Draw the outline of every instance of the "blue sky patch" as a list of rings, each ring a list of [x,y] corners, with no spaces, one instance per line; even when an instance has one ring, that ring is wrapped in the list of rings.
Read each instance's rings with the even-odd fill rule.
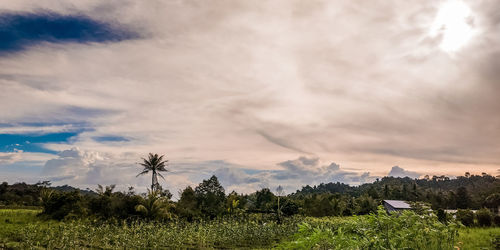
[[[0,152],[13,152],[16,150],[21,150],[25,152],[30,152],[45,153],[56,154],[57,151],[47,149],[42,146],[45,143],[66,143],[70,142],[71,138],[77,136],[80,132],[65,132],[61,133],[53,133],[41,135],[19,134],[0,134]]]
[[[63,15],[51,12],[37,13],[0,13],[0,53],[16,52],[27,48],[28,46],[43,42],[61,43],[74,42],[72,43],[105,42],[116,42],[129,39],[137,38],[139,36],[130,31],[113,26],[107,23],[94,20],[84,15]]]

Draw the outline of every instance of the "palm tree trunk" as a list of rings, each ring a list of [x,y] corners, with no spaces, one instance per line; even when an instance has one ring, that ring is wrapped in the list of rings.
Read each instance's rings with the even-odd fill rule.
[[[152,181],[151,188],[151,192],[154,192],[154,188],[155,184],[154,180],[155,180],[156,171],[153,170],[152,175]]]

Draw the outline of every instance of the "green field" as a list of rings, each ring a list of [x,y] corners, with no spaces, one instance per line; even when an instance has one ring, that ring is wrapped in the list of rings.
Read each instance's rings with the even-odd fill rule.
[[[281,225],[271,221],[259,220],[259,216],[245,220],[235,220],[229,219],[189,223],[183,222],[171,222],[165,223],[133,221],[128,223],[122,222],[103,222],[88,220],[78,220],[63,222],[42,220],[36,216],[40,211],[24,209],[1,209],[0,214],[0,249],[5,248],[23,249],[30,248],[62,248],[67,249],[102,248],[231,248],[326,249],[402,249],[454,249],[458,246],[462,249],[494,249],[500,239],[500,228],[458,228],[458,237],[453,226],[447,227],[429,218],[424,219],[412,213],[404,214],[398,217],[380,214],[364,216],[312,218],[296,217],[286,219]]]

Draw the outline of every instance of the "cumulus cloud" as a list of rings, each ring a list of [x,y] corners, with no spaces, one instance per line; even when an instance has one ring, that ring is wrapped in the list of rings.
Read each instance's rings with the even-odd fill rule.
[[[138,186],[147,187],[147,180],[143,178],[135,178],[140,169],[137,164],[134,164],[134,160],[123,155],[118,156],[111,154],[85,150],[75,147],[70,149],[64,150],[59,153],[56,158],[48,160],[43,167],[41,172],[41,176],[46,179],[53,181],[55,185],[64,184],[68,184],[79,187],[86,188],[91,188],[99,184],[107,185],[116,184],[118,188],[123,190],[129,186],[140,187]],[[145,188],[140,189],[145,191]]]
[[[342,170],[338,164],[332,162],[324,165],[318,157],[306,157],[302,156],[294,160],[285,161],[277,164],[283,168],[279,170],[260,170],[258,171],[246,169],[224,168],[217,169],[214,173],[228,189],[228,191],[232,190],[249,193],[262,188],[269,188],[273,189],[280,185],[288,192],[292,192],[306,185],[316,185],[321,183],[336,182],[346,183],[353,185],[357,185],[368,182],[373,181],[376,177],[367,172],[359,172]]]
[[[90,166],[100,160],[103,160],[103,158],[99,153],[93,152],[86,152],[76,148],[71,149],[62,151],[58,154],[58,158],[52,159],[47,161],[43,169],[42,173],[47,176],[56,175],[73,175],[75,178],[83,173],[87,173],[90,169]]]
[[[357,185],[358,184],[364,183],[370,180],[370,176],[368,172],[360,173],[358,172],[342,170],[339,165],[333,162],[323,166],[318,157],[314,157],[308,158],[303,156],[295,160],[291,160],[279,163],[278,165],[284,167],[284,170],[278,172],[275,176],[277,179],[288,180],[298,179],[300,183],[311,184],[331,182],[339,182]]]
[[[399,177],[406,177],[415,178],[419,178],[422,174],[415,172],[406,170],[398,166],[394,166],[390,171],[388,174],[388,176]]]

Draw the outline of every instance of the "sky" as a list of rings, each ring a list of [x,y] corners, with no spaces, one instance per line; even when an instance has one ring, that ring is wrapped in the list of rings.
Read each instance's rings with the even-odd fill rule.
[[[274,189],[280,184],[290,193],[303,186],[336,181],[357,185],[387,176],[462,175],[466,172],[500,174],[500,6],[496,0],[399,1],[395,0],[309,0],[244,1],[240,0],[176,0],[166,1],[112,0],[108,1],[0,0],[0,180],[10,182],[51,180],[54,186],[67,184],[83,188],[114,184],[122,191],[131,186],[143,191],[149,185],[150,176],[135,177],[142,170],[137,163],[150,152],[164,155],[169,161],[168,172],[160,183],[174,193],[189,185],[194,186],[215,173],[227,191],[249,193],[264,187]]]

